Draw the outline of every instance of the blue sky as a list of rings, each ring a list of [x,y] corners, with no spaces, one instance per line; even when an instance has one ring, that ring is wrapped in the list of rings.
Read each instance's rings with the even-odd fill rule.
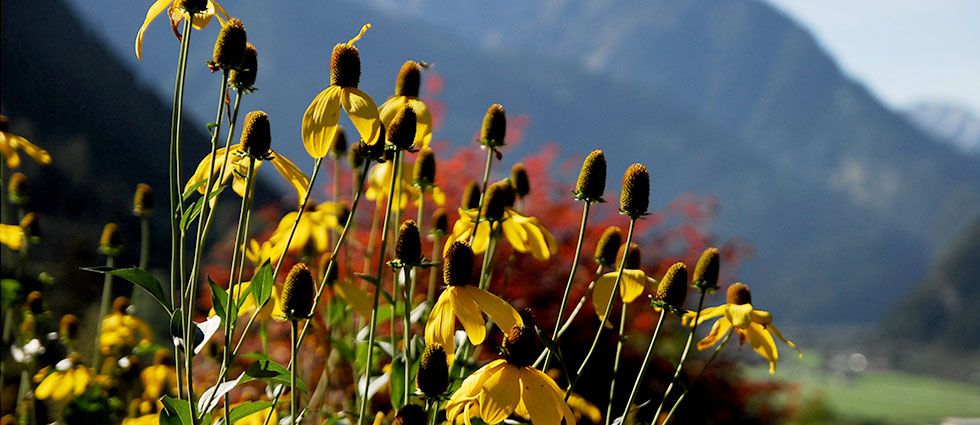
[[[766,0],[811,30],[820,43],[833,55],[846,73],[865,84],[884,103],[895,109],[904,109],[919,101],[926,100],[948,101],[969,107],[975,115],[980,115],[980,1],[970,0]]]

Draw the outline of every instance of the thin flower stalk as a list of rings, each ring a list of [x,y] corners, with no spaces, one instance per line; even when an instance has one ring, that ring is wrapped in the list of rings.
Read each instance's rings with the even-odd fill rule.
[[[430,268],[429,277],[429,283],[426,296],[426,302],[431,305],[435,300],[435,290],[437,286],[437,278],[439,275],[440,267],[436,267]],[[431,257],[433,262],[439,262],[441,253],[440,247],[442,246],[441,237],[436,233],[434,233],[433,248]]]
[[[615,298],[613,296],[607,305],[605,313],[596,333],[594,340],[590,348],[578,369],[573,380],[567,389],[565,397],[566,402],[580,379],[582,374],[589,362],[599,342],[602,333],[608,321]],[[619,293],[619,288],[625,268],[625,265],[628,255],[623,255],[618,268],[617,277],[613,287],[612,294]],[[625,242],[625,246],[629,246],[632,241],[636,218],[631,216],[627,237]]]
[[[607,408],[605,417],[607,425],[611,423],[612,410],[615,392],[617,377],[621,359],[622,351],[625,340],[625,326],[627,315],[627,311],[628,303],[623,303],[621,309],[621,318],[618,331],[619,331],[610,387]],[[648,354],[652,351],[653,344],[659,331],[659,328],[664,316],[662,313],[651,342]],[[644,371],[641,367],[640,377]],[[644,368],[647,362],[644,362]]]
[[[403,309],[403,348],[405,357],[404,376],[403,382],[404,386],[403,393],[404,398],[403,402],[403,406],[409,405],[409,397],[411,393],[410,388],[411,383],[410,374],[411,366],[413,362],[410,344],[411,340],[410,328],[411,324],[410,320],[411,310],[411,298],[406,284],[403,288],[405,291],[405,305]],[[411,277],[412,266],[407,266],[402,269],[405,281],[408,282]]]
[[[297,423],[296,411],[297,403],[296,378],[297,356],[299,348],[298,333],[298,321],[294,319],[290,321],[291,323],[291,337],[290,341],[291,347],[291,353],[289,371],[290,369],[290,414],[291,424],[294,425]]]
[[[698,373],[685,388],[661,424],[664,425],[668,424],[672,417],[690,389],[694,384],[702,375],[710,364],[714,361],[722,349],[727,344],[735,330],[734,325],[729,331],[724,339],[716,348],[711,357],[706,362]]]
[[[150,246],[150,225],[148,217],[140,217],[141,225],[141,238],[139,264],[140,269],[146,270],[148,266]],[[135,285],[133,288],[135,292]]]
[[[583,243],[586,226],[591,204],[591,201],[586,201],[583,207],[583,214],[578,238],[571,268],[559,309],[554,332],[552,333],[552,337],[557,340],[565,309],[574,279],[575,273],[577,269]],[[548,349],[542,370],[549,371],[552,353]]]
[[[484,202],[485,202],[491,165],[494,152],[494,148],[490,147],[486,147],[488,152],[482,186],[482,190],[480,196],[480,202],[477,211],[477,215],[474,226],[479,226]],[[471,234],[468,242],[472,245],[476,234],[476,227]]]
[[[113,277],[110,273],[105,273],[103,285],[103,290],[100,305],[97,328],[94,340],[93,360],[92,367],[99,371],[99,364],[101,360],[101,355],[100,336],[102,333],[102,323],[107,314],[111,298],[113,282]],[[110,268],[114,267],[114,255],[107,255],[106,263],[106,267]],[[29,244],[25,243],[25,247]]]
[[[705,295],[705,290],[701,289],[700,294],[699,301],[695,316],[695,320],[686,343],[684,351],[683,351],[672,379],[665,392],[661,402],[658,407],[654,417],[659,417],[669,395],[683,370],[683,366],[690,351],[698,324]],[[634,387],[634,394],[637,390]],[[639,381],[640,377],[636,380]]]
[[[640,386],[647,369],[657,337],[658,337],[661,326],[668,312],[667,310],[662,310],[643,361],[632,389],[627,401],[622,418],[626,417],[630,411],[631,406],[635,397],[639,391]],[[611,419],[611,408],[607,410],[607,424]],[[688,346],[690,346],[690,340]]]
[[[602,273],[603,266],[600,264],[597,268],[592,282],[591,282],[575,307],[561,326],[554,336],[554,340],[558,339],[567,332],[573,322],[592,293],[594,286],[594,282]],[[538,368],[550,351],[548,348],[545,348],[534,363],[534,367]]]
[[[179,221],[184,211],[183,201],[180,190],[180,130],[182,119],[184,82],[187,64],[187,56],[190,40],[192,19],[186,19],[183,27],[179,54],[172,113],[170,149],[170,209],[169,209],[171,229],[171,290],[174,301],[181,294],[181,310],[186,312],[187,306],[183,296],[183,240],[179,225]]]

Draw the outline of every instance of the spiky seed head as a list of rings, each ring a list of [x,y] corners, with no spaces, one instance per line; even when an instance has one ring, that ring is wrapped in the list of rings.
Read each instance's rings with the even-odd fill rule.
[[[127,310],[131,303],[129,298],[124,296],[120,296],[113,300],[112,310],[117,313],[122,314],[127,314]]]
[[[36,213],[31,212],[26,214],[21,220],[18,226],[33,239],[41,237],[41,232],[38,218]]]
[[[622,242],[622,230],[616,226],[610,226],[605,229],[596,246],[594,257],[603,267],[614,267],[619,266],[615,263],[618,254],[618,250]]]
[[[590,202],[595,202],[601,200],[604,192],[606,180],[606,160],[604,154],[601,150],[594,150],[588,155],[583,163],[577,182],[575,194],[576,198]]]
[[[720,270],[720,254],[718,249],[713,247],[709,247],[702,254],[696,266],[693,276],[693,282],[703,282],[708,287],[716,287],[718,282]]]
[[[505,144],[506,126],[506,116],[504,108],[498,104],[494,104],[488,109],[484,119],[481,131],[481,141],[486,144],[492,147],[498,147]]]
[[[361,71],[361,64],[357,48],[351,44],[337,44],[333,50],[331,60],[331,84],[336,86],[348,88],[358,88]]]
[[[482,216],[488,220],[497,221],[502,220],[507,205],[508,195],[512,193],[512,187],[508,182],[504,183],[499,182],[489,185],[483,204]]]
[[[438,232],[444,234],[448,233],[448,215],[445,209],[440,207],[433,212],[431,217],[432,223],[431,228]]]
[[[650,186],[649,173],[644,165],[636,163],[629,167],[624,175],[621,198],[620,210],[632,218],[637,218],[647,213],[649,204]]]
[[[170,351],[166,349],[159,349],[154,355],[154,365],[172,365],[174,360],[172,355]]]
[[[292,320],[307,319],[312,316],[313,298],[315,294],[315,288],[312,274],[307,264],[303,263],[298,263],[290,270],[285,282],[280,300],[282,309],[287,319]]]
[[[395,96],[418,97],[420,89],[421,73],[421,67],[417,62],[409,60],[403,64],[398,74],[396,81]]]
[[[420,233],[417,224],[414,220],[409,219],[403,222],[400,227],[398,236],[395,247],[395,258],[399,260],[404,264],[414,265],[419,263],[422,259]]]
[[[336,158],[343,157],[347,153],[347,149],[348,145],[345,130],[341,127],[338,126],[334,134],[334,139],[333,141],[331,154]]]
[[[741,283],[735,283],[730,285],[727,291],[727,303],[729,304],[736,305],[751,304],[752,301],[749,287]]]
[[[516,187],[513,181],[509,178],[506,178],[495,183],[500,185],[501,192],[503,196],[504,202],[505,207],[510,207],[512,208],[515,204],[517,197]]]
[[[176,4],[176,8],[181,9],[193,14],[207,10],[207,0],[177,0]]]
[[[417,118],[414,109],[408,105],[404,105],[395,115],[389,125],[387,132],[387,139],[389,143],[402,150],[410,150],[414,145],[417,123]]]
[[[241,20],[237,18],[232,18],[221,28],[214,47],[213,58],[214,66],[219,69],[228,70],[232,68],[238,67],[242,64],[246,50],[247,38],[245,27]]]
[[[242,148],[249,156],[259,159],[267,157],[271,147],[271,130],[269,117],[267,113],[259,110],[248,113],[246,117],[241,139]]]
[[[123,246],[121,236],[118,226],[114,223],[108,223],[104,226],[100,240],[100,247],[99,249],[103,254],[113,256],[117,255],[122,252]]]
[[[435,181],[436,171],[436,159],[433,151],[429,147],[425,147],[420,150],[413,168],[413,179],[415,184],[420,187],[427,187],[433,185]]]
[[[678,310],[682,309],[687,295],[687,284],[688,272],[685,264],[678,262],[670,267],[659,283],[654,298],[667,304]]]
[[[255,83],[257,75],[257,48],[251,43],[247,41],[240,66],[231,70],[229,76],[229,83],[240,89],[248,89],[253,87]]]
[[[133,214],[142,218],[148,218],[151,214],[154,208],[154,194],[152,188],[148,185],[144,183],[139,183],[134,194],[133,203]]]
[[[446,392],[449,386],[449,373],[446,353],[442,345],[437,343],[430,343],[425,349],[421,358],[416,380],[417,386],[427,397],[434,398],[439,396]]]
[[[370,158],[365,156],[365,150],[367,147],[361,143],[359,143],[352,146],[348,153],[348,157],[349,163],[352,169],[357,170]]]
[[[364,146],[360,153],[361,155],[370,160],[380,163],[388,162],[390,160],[389,155],[394,155],[394,151],[386,149],[386,139],[387,133],[386,126],[382,123],[377,138],[373,144],[368,144],[361,138],[359,144]]]
[[[528,324],[524,325],[514,325],[506,335],[503,342],[503,350],[506,361],[510,364],[518,368],[530,366],[533,364],[537,356],[536,349],[537,345],[537,336],[534,330],[533,324]]]
[[[35,315],[39,315],[44,312],[43,297],[40,291],[31,291],[26,298],[25,304],[28,309],[31,313]]]
[[[26,204],[29,199],[29,188],[26,176],[23,173],[17,172],[10,177],[8,185],[8,198],[12,204],[18,205],[22,206]]]
[[[617,251],[616,264],[616,268],[623,261],[624,251],[626,254],[625,269],[640,269],[641,265],[641,251],[639,245],[636,243],[630,243],[628,250],[626,245],[622,244]]]
[[[72,314],[66,314],[60,319],[59,326],[59,334],[63,339],[71,341],[77,340],[79,336],[80,324],[78,317]]]
[[[466,241],[454,241],[446,251],[444,260],[443,270],[444,284],[451,286],[464,286],[470,283],[474,261],[473,257],[474,255],[471,246]]]
[[[480,205],[481,189],[479,185],[476,181],[471,181],[464,190],[460,205],[465,209],[471,209],[478,208]]]
[[[523,163],[517,163],[512,167],[511,174],[511,181],[515,188],[516,194],[519,198],[523,198],[529,194],[530,190],[530,184],[527,171]]]

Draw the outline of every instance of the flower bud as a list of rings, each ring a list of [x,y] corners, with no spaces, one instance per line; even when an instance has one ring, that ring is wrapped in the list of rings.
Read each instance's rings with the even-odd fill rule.
[[[730,285],[727,291],[727,304],[737,305],[750,304],[752,301],[749,287],[741,283],[735,283]]]
[[[10,177],[8,185],[8,198],[13,205],[25,206],[29,199],[29,189],[26,177],[23,173],[17,172]]]
[[[500,104],[494,104],[488,110],[485,116],[481,132],[481,143],[491,147],[498,147],[505,145],[506,125],[505,109]]]
[[[448,233],[448,218],[447,211],[443,208],[437,208],[432,214],[431,218],[432,222],[431,229],[442,234]]]
[[[133,214],[142,218],[148,218],[152,213],[154,206],[154,196],[152,188],[148,185],[144,183],[140,183],[137,187],[133,200]]]
[[[414,185],[424,188],[434,185],[436,172],[436,159],[432,149],[425,147],[420,150],[413,168],[413,175]]]
[[[709,247],[704,251],[697,264],[693,276],[693,283],[702,282],[706,287],[711,288],[716,287],[718,282],[720,269],[720,255],[718,249],[713,247]]]
[[[416,61],[406,61],[401,68],[398,74],[396,81],[395,96],[419,97],[421,74],[421,67]]]
[[[250,156],[257,159],[268,157],[271,145],[271,132],[269,116],[263,111],[254,111],[247,114],[241,138],[242,149]]]
[[[470,209],[479,208],[480,204],[481,190],[477,182],[471,181],[464,190],[461,202],[461,207],[465,209]]]
[[[25,305],[32,314],[37,315],[44,313],[43,297],[40,291],[31,291],[26,298]]]
[[[426,425],[428,421],[427,415],[421,406],[413,404],[408,404],[398,410],[392,422],[392,425]]]
[[[575,194],[576,198],[590,202],[596,202],[601,200],[604,192],[606,180],[606,160],[601,150],[593,150],[587,157],[583,163],[581,171],[577,181]]]
[[[287,319],[292,320],[307,319],[312,316],[313,298],[315,294],[315,288],[313,278],[308,266],[304,263],[297,263],[290,271],[286,279],[280,299],[281,304],[281,308]]]
[[[646,214],[649,204],[649,198],[650,186],[649,175],[646,167],[641,164],[635,163],[629,167],[624,175],[621,198],[620,210],[634,219]]]
[[[361,64],[357,48],[351,44],[337,44],[333,50],[331,58],[331,84],[336,86],[348,88],[358,88],[361,71]]]
[[[610,226],[605,229],[597,244],[594,257],[603,267],[618,267],[616,261],[619,247],[622,243],[622,232],[620,228],[616,226]]]
[[[530,190],[530,184],[528,175],[525,166],[521,163],[517,163],[512,167],[511,174],[511,181],[516,192],[517,197],[523,198],[529,194]]]
[[[474,265],[473,252],[471,247],[467,242],[461,241],[454,241],[446,251],[443,263],[443,276],[445,284],[451,286],[464,286],[469,284],[471,279],[472,271]]]
[[[421,249],[420,233],[417,224],[414,220],[408,219],[400,227],[399,234],[395,246],[395,258],[405,265],[415,265],[420,263],[422,258]]]
[[[334,134],[334,139],[332,145],[332,151],[331,153],[334,157],[339,158],[345,155],[347,151],[347,140],[345,130],[341,127],[338,126]]]
[[[679,310],[683,308],[687,292],[687,282],[688,274],[686,266],[682,262],[677,262],[670,267],[659,283],[657,289],[654,299],[663,302],[672,307]]]
[[[214,69],[218,69],[227,70],[238,67],[242,64],[245,53],[247,41],[246,30],[241,20],[237,18],[232,18],[224,25],[220,31],[214,47],[213,57]]]
[[[503,342],[503,350],[505,359],[509,364],[519,368],[524,367],[531,366],[534,362],[537,356],[537,336],[534,330],[533,324],[529,323],[525,325],[514,325],[506,335]]]
[[[26,214],[20,221],[19,226],[27,235],[29,240],[34,240],[40,237],[41,235],[39,223],[36,213],[31,212]]]
[[[127,310],[130,305],[130,299],[124,296],[120,296],[113,300],[112,310],[116,313],[123,314],[127,314]]]
[[[487,189],[487,193],[484,200],[482,214],[485,219],[495,221],[502,220],[507,206],[508,195],[512,188],[508,182],[498,182],[493,184]]]
[[[107,223],[103,229],[100,241],[100,251],[104,254],[114,256],[119,254],[123,248],[120,231],[115,223]]]
[[[247,42],[245,48],[240,66],[231,70],[229,76],[229,83],[240,89],[248,89],[253,87],[255,83],[257,75],[257,51],[253,43]]]
[[[408,105],[404,105],[395,115],[388,126],[387,135],[387,141],[399,149],[404,150],[410,150],[414,146],[414,142],[417,124],[417,118],[414,109]]]
[[[435,398],[440,396],[447,391],[449,384],[449,373],[446,353],[441,344],[435,343],[429,343],[422,354],[416,379],[417,386],[427,398]]]
[[[77,340],[79,336],[80,322],[77,316],[70,314],[66,314],[60,319],[59,326],[59,336],[65,340],[73,341]]]
[[[640,269],[641,265],[641,252],[638,243],[630,243],[628,250],[625,244],[622,244],[617,252],[616,263],[616,268],[622,263],[623,259],[624,251],[626,252],[626,259],[624,269]]]

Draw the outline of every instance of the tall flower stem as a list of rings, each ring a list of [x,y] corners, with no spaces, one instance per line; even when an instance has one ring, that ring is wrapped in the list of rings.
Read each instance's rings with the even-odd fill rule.
[[[374,250],[380,218],[383,209],[380,197],[377,197],[375,201],[375,208],[373,213],[368,242],[364,258],[364,268],[363,273],[367,274],[370,270],[371,257]],[[387,219],[388,214],[385,214],[385,218]]]
[[[627,255],[623,255],[619,265],[617,276],[610,296],[610,300],[606,307],[605,313],[596,333],[594,340],[590,348],[578,369],[572,381],[567,390],[565,397],[566,402],[579,381],[581,376],[593,355],[598,344],[602,333],[608,321],[616,295],[619,291],[619,288],[625,267]],[[632,240],[636,219],[631,217],[627,237],[625,242],[625,246],[629,246]]]
[[[668,313],[666,310],[662,310],[643,361],[631,392],[626,404],[622,418],[625,418],[629,412],[634,399],[638,392],[651,358],[652,352],[653,349],[663,322]],[[611,409],[607,411],[607,424],[611,418]]]
[[[298,342],[298,321],[294,319],[295,320],[291,320],[291,348],[290,373],[290,406],[291,424],[295,425],[297,421],[296,413],[297,409],[296,372],[298,351],[299,347]]]
[[[616,384],[616,380],[620,363],[622,351],[625,340],[625,327],[628,303],[623,303],[621,309],[621,319],[619,325],[619,332],[613,370],[612,373],[612,379],[610,384],[609,395],[606,414],[606,425],[611,424],[611,418]],[[658,323],[657,329],[659,332],[659,326],[662,321],[663,315],[661,315],[661,319]],[[653,338],[655,341],[657,333],[655,333]],[[653,343],[651,342],[650,348],[652,349]]]
[[[405,356],[404,377],[403,406],[409,405],[410,387],[410,370],[413,363],[410,343],[411,343],[410,327],[411,303],[410,297],[407,286],[405,286],[405,305],[403,311],[403,348]],[[410,279],[411,267],[404,267],[403,272],[406,282]]]
[[[474,226],[475,226],[473,233],[471,234],[468,242],[472,246],[476,233],[476,229],[479,225],[481,219],[481,215],[484,202],[486,198],[486,192],[488,184],[489,176],[494,150],[492,147],[485,148],[488,150],[482,186],[482,190],[480,196],[480,202],[477,211],[477,215]]]
[[[94,340],[94,349],[92,358],[93,360],[92,367],[98,371],[102,369],[98,366],[101,360],[101,351],[100,346],[103,321],[108,313],[109,304],[111,300],[113,277],[110,273],[105,273],[101,300],[99,314],[97,322],[97,329]],[[107,269],[114,267],[114,255],[107,255],[106,264]]]
[[[146,270],[148,266],[150,246],[150,226],[148,218],[145,217],[141,217],[141,243],[139,265],[140,269]],[[133,288],[135,291],[135,286]]]
[[[334,205],[339,208],[341,204],[340,182],[341,176],[341,158],[338,154],[333,157],[333,173],[332,190]],[[332,229],[328,233],[329,242],[332,245],[334,241],[334,236],[340,237],[336,232],[336,229]]]
[[[683,366],[690,351],[698,324],[705,295],[705,291],[701,289],[699,301],[693,324],[686,343],[684,351],[683,351],[672,379],[665,392],[661,402],[658,407],[654,417],[659,417],[669,395],[683,370]],[[637,383],[641,379],[642,375],[637,377]],[[634,393],[637,391],[636,386],[634,386]]]
[[[181,259],[183,254],[182,239],[179,223],[180,218],[183,214],[183,203],[180,190],[180,129],[182,121],[182,104],[188,52],[191,32],[191,19],[185,19],[182,33],[174,95],[171,126],[169,184],[170,194],[170,207],[169,211],[171,230],[171,291],[175,302],[178,294],[183,294],[183,273]],[[181,309],[187,309],[181,296]]]
[[[707,361],[699,372],[691,381],[689,385],[687,385],[661,424],[666,425],[670,420],[692,386],[702,375],[710,364],[714,361],[722,349],[728,342],[735,329],[733,326],[724,339],[716,348],[712,355]]]
[[[559,339],[570,327],[572,323],[579,313],[592,292],[594,287],[594,281],[601,275],[602,269],[602,265],[600,264],[594,274],[593,280],[589,285],[577,304],[568,317],[556,333],[553,340]],[[551,351],[547,348],[545,348],[534,363],[534,367],[538,368],[538,366],[543,362],[546,356]],[[547,369],[539,368],[543,370],[549,370]]]
[[[555,328],[552,337],[557,340],[565,309],[578,265],[589,213],[591,202],[586,201],[583,207],[583,214],[578,238],[571,268],[566,286],[556,321]],[[552,354],[549,349],[546,355],[543,370],[549,370]]]
[[[384,270],[385,252],[387,244],[388,230],[390,214],[394,200],[395,187],[398,179],[402,153],[397,150],[392,160],[393,168],[390,181],[388,197],[384,223],[382,227],[382,239],[378,256],[378,265],[374,283],[375,289],[372,311],[369,326],[369,332],[365,368],[365,383],[363,389],[358,418],[358,425],[364,425],[367,419],[366,415],[368,400],[368,389],[370,385],[371,376],[370,371],[373,358],[375,335],[377,324],[377,313],[381,290],[381,278]]]
[[[426,302],[431,306],[435,299],[435,290],[437,286],[437,279],[439,275],[440,267],[436,266],[429,269],[429,284],[427,289]],[[438,233],[433,233],[434,236],[432,253],[431,257],[433,262],[439,262],[441,254],[441,239]]]

